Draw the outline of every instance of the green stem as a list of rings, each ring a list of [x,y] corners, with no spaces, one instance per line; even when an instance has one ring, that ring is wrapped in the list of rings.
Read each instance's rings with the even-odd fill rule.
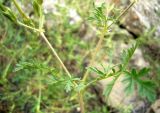
[[[40,33],[40,35],[44,40],[52,51],[54,55],[60,63],[62,67],[69,77],[71,78],[71,74],[70,73],[66,67],[57,53],[51,44],[48,40],[44,33],[41,29],[43,28],[44,17],[42,12],[42,8],[41,7],[41,12],[39,20],[39,29],[34,28],[30,26],[24,24],[20,22],[18,22],[18,24],[25,27],[33,30],[39,33]],[[28,19],[29,19],[22,10],[19,6],[16,0],[13,0],[14,3],[19,12],[22,16],[23,18]],[[84,109],[83,98],[81,94],[82,93],[78,93],[80,97],[79,103],[80,105],[82,113],[84,113]],[[37,102],[40,102],[41,96],[41,88],[39,91],[39,101]],[[39,112],[40,106],[40,104],[38,108],[37,106],[37,112]],[[74,85],[76,86],[77,85],[74,81]]]
[[[116,21],[114,21],[108,26],[106,26],[106,23],[102,32],[102,34],[97,44],[95,49],[92,54],[92,57],[89,63],[89,67],[92,66],[95,60],[96,56],[98,52],[101,48],[102,43],[106,32],[109,28],[123,16],[134,4],[136,2],[134,1],[119,15],[116,19]],[[89,70],[87,70],[84,75],[82,80],[85,82],[89,74]],[[83,103],[83,96],[81,92],[80,93],[80,103],[82,101]],[[91,83],[86,86],[89,86],[91,84],[96,82],[100,80],[98,79],[95,80],[91,82]],[[118,74],[115,79],[114,84],[118,78],[119,78],[120,74]],[[81,106],[82,104],[81,108],[84,108],[84,106],[82,103]],[[83,112],[84,111],[80,112],[83,113]]]
[[[83,98],[83,92],[81,91],[79,92],[78,93],[79,101],[81,112],[81,113],[85,113],[84,103]]]
[[[116,20],[112,22],[108,27],[109,28],[115,23],[128,11],[136,2],[137,1],[133,1],[126,9],[122,11],[122,13],[115,19]]]
[[[7,81],[7,78],[6,77],[8,73],[10,67],[14,59],[14,58],[15,57],[11,58],[4,71],[2,74],[2,79],[3,81]],[[14,54],[14,56],[15,56],[15,55]]]
[[[71,78],[71,75],[66,67],[57,53],[51,44],[48,40],[44,33],[42,32],[40,32],[41,37],[43,38],[49,47],[52,51],[55,56],[60,63],[63,68],[69,77]],[[42,7],[40,10],[39,26],[39,29],[42,29],[43,27],[44,18],[42,10]]]
[[[97,44],[95,49],[94,50],[92,54],[92,57],[89,63],[89,67],[92,66],[95,60],[96,56],[98,52],[101,48],[102,43],[106,32],[107,30],[107,28],[105,27],[102,32],[101,36]],[[85,81],[86,81],[87,78],[89,74],[89,70],[87,70],[84,75],[82,80]]]
[[[16,0],[13,0],[13,2],[19,12],[23,18],[27,19],[28,21],[29,18],[23,11]]]
[[[25,24],[19,21],[18,20],[18,24],[29,29],[33,30],[37,32],[45,32],[43,30],[32,27]]]
[[[71,78],[71,75],[66,67],[60,58],[55,50],[50,43],[42,31],[40,34],[41,36],[45,41],[49,47],[52,51],[55,56],[60,63],[63,68],[69,77]]]
[[[40,113],[40,109],[41,99],[41,78],[39,81],[39,90],[37,103],[37,108],[36,106],[37,113]]]
[[[97,44],[91,59],[89,65],[90,66],[92,66],[96,57],[97,53],[101,48],[102,42],[104,38],[104,36],[107,30],[106,27],[105,27],[100,38],[100,39]],[[81,113],[85,113],[84,103],[83,96],[82,90],[78,95],[80,99],[79,100],[81,109]],[[89,74],[89,70],[87,70],[84,75],[82,81],[86,81],[87,78]]]
[[[106,26],[106,23],[102,32],[102,35],[99,40],[96,46],[95,51],[93,51],[93,54],[89,64],[89,67],[93,65],[96,55],[101,48],[101,46],[105,33],[107,30],[108,29],[122,17],[135,3],[135,1],[134,1],[123,11],[122,12],[116,19],[116,20],[112,22],[109,26]],[[86,77],[87,78],[89,74],[89,70],[87,70],[84,75],[83,77],[83,81],[86,81]]]

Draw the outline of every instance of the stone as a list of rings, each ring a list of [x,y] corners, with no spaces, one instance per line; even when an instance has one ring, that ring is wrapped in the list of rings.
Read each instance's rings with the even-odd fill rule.
[[[160,29],[159,31],[160,27],[160,1],[158,0],[138,0],[138,1],[129,11],[124,18],[122,22],[123,25],[127,27],[125,28],[137,35],[139,35],[146,31],[147,31],[153,28],[154,27],[156,27],[156,31],[155,34],[156,36],[160,36]]]
[[[157,100],[156,100],[154,104],[151,105],[153,106],[151,106],[154,112],[156,113],[160,113],[160,99],[159,99]]]

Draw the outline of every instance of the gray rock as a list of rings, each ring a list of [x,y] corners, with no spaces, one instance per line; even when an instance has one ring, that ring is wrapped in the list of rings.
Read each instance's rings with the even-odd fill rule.
[[[152,105],[152,109],[153,109],[155,113],[160,113],[160,99],[158,100]]]
[[[142,34],[145,30],[149,30],[154,27],[158,28],[157,29],[156,33],[155,34],[156,36],[160,36],[160,1],[158,0],[139,0],[129,11],[125,17],[122,22],[126,27],[127,29],[137,35],[138,35]]]

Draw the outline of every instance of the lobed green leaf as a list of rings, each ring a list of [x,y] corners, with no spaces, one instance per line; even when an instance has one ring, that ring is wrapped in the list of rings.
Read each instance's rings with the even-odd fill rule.
[[[126,88],[125,86],[125,92],[128,94],[126,95],[131,94],[132,94],[135,89],[137,88],[138,92],[138,94],[142,97],[146,97],[150,102],[151,100],[151,102],[155,100],[156,96],[155,89],[155,85],[152,81],[147,79],[143,80],[143,78],[142,77],[148,74],[149,70],[148,68],[144,68],[142,69],[138,72],[134,69],[133,68],[131,72],[125,71],[125,77],[123,81],[121,81],[125,84]]]

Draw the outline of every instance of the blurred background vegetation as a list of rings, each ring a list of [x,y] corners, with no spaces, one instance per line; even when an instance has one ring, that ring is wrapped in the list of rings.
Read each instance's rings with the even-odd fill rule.
[[[65,77],[66,75],[59,63],[48,48],[46,44],[36,33],[15,24],[5,18],[0,12],[0,113],[76,113],[80,113],[79,106],[76,99],[70,99],[75,95],[64,90],[64,84],[59,85],[57,84],[52,84],[52,74],[60,75]],[[138,97],[136,94],[129,100],[125,100],[124,92],[120,90],[123,86],[119,84],[114,88],[115,90],[111,96],[111,102],[107,102],[102,94],[102,90],[105,86],[107,81],[103,81],[87,89],[87,93],[84,95],[85,105],[88,113],[146,113],[160,113],[160,110],[158,106],[160,106],[160,37],[160,3],[156,0],[151,1],[149,0],[142,0],[136,4],[135,4],[123,18],[111,27],[110,31],[105,36],[102,49],[98,53],[95,65],[97,68],[101,64],[105,65],[118,63],[119,59],[119,55],[122,50],[127,48],[137,40],[137,39],[141,41],[141,45],[137,50],[131,62],[130,66],[139,69],[146,67],[150,68],[150,73],[146,76],[156,84],[156,92],[155,90],[156,99],[151,104],[147,99]],[[66,66],[73,76],[82,78],[82,75],[85,71],[90,58],[90,53],[98,41],[99,33],[94,24],[88,20],[93,10],[93,0],[44,0],[43,4],[45,16],[45,33],[52,45],[56,50]],[[111,8],[114,15],[118,15],[130,2],[129,0],[106,0],[106,8]],[[19,4],[21,4],[23,10],[36,22],[38,22],[34,14],[31,0],[19,0]],[[9,7],[17,14],[17,11],[12,2],[13,1],[0,0],[0,2]],[[31,61],[32,62],[31,67],[27,67]],[[94,2],[98,5],[101,1],[97,1]],[[90,73],[93,78],[95,73]],[[47,70],[51,68],[51,73]],[[117,102],[116,107],[114,104]]]

